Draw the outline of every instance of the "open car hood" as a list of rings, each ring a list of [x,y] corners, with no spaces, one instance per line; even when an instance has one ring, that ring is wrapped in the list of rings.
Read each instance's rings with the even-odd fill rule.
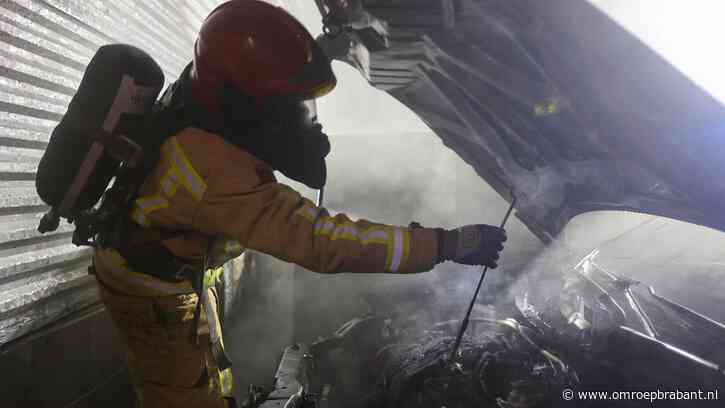
[[[721,210],[725,204],[725,112],[723,106],[642,42],[589,3],[579,0],[458,0],[317,0],[332,35],[321,36],[319,41],[332,57],[348,62],[360,70],[374,86],[391,94],[419,115],[441,139],[475,169],[477,173],[506,199],[517,196],[517,216],[541,239],[549,242],[574,215],[593,210],[626,210],[665,216],[725,231],[725,217]]]

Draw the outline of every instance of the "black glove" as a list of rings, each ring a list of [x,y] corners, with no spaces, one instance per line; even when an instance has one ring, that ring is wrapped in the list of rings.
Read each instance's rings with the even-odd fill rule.
[[[438,262],[451,261],[462,264],[471,265],[484,265],[492,269],[496,268],[499,257],[499,253],[503,248],[503,244],[507,239],[506,232],[500,228],[488,225],[479,224],[477,225],[469,225],[453,230],[439,230],[439,258]]]

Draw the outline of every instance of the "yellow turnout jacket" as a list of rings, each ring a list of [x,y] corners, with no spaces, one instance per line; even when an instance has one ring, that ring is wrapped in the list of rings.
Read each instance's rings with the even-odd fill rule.
[[[161,160],[143,185],[131,215],[134,222],[142,226],[191,231],[185,235],[164,241],[164,245],[178,257],[190,260],[199,260],[208,247],[208,236],[230,237],[244,247],[256,250],[319,273],[357,272],[362,273],[416,273],[432,269],[437,258],[437,236],[435,230],[423,228],[412,229],[375,223],[364,220],[353,221],[345,214],[330,215],[326,209],[319,207],[288,186],[277,182],[270,167],[241,148],[231,145],[218,135],[191,127],[168,139],[162,147]]]

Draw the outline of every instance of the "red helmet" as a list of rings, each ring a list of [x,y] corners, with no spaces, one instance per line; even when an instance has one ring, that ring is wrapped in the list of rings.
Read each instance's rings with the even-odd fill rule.
[[[205,108],[214,114],[219,113],[219,91],[226,85],[231,85],[253,98],[289,96],[302,100],[315,98],[328,93],[336,86],[336,80],[328,59],[302,24],[283,9],[258,0],[231,0],[214,9],[203,23],[195,45],[194,68],[192,72],[193,92]]]

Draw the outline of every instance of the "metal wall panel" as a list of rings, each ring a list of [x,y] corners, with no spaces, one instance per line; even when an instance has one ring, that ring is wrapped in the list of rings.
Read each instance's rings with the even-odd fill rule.
[[[38,222],[47,208],[35,193],[34,178],[38,163],[52,130],[62,116],[81,78],[86,65],[99,46],[109,43],[127,43],[142,48],[151,54],[163,68],[168,82],[176,77],[190,59],[195,35],[204,17],[221,1],[213,0],[0,0],[0,345],[98,301],[94,278],[87,273],[90,250],[75,247],[69,242],[73,226],[65,224],[53,233],[42,235],[36,232]]]

